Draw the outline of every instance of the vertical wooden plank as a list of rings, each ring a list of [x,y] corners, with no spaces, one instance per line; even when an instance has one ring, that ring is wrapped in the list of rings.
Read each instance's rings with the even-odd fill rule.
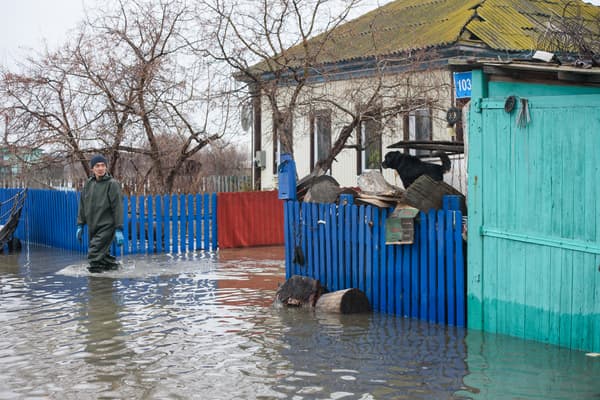
[[[332,254],[331,250],[332,244],[332,236],[333,238],[332,229],[331,204],[323,204],[323,213],[325,224],[324,223],[325,233],[325,273],[326,277],[327,287],[331,292],[336,290],[333,285],[332,260]]]
[[[139,254],[138,226],[139,222],[138,221],[137,200],[137,196],[134,195],[130,197],[131,217],[131,222],[130,226],[131,234],[131,246],[133,254]]]
[[[394,269],[395,295],[394,293],[394,309],[396,315],[401,316],[402,314],[402,306],[404,293],[403,292],[402,281],[403,283],[402,274],[403,254],[401,245],[394,245],[395,258]]]
[[[386,275],[387,277],[386,281],[387,289],[387,310],[386,308],[388,314],[396,314],[395,307],[396,288],[395,275],[395,248],[398,246],[390,245],[386,245],[387,261],[387,271]]]
[[[211,248],[211,226],[216,223],[216,214],[211,216],[211,197],[208,193],[204,193],[203,198],[203,204],[204,208],[203,215],[203,225],[204,229],[203,233],[204,241],[204,250],[207,251]]]
[[[188,193],[187,198],[187,225],[188,243],[187,245],[188,251],[192,252],[195,251],[195,240],[196,232],[194,226],[195,217],[194,212],[194,195]]]
[[[312,234],[309,228],[310,220],[310,209],[308,203],[303,202],[301,205],[303,224],[302,222],[303,240],[302,247],[306,262],[305,266],[302,271],[302,276],[312,276],[308,274],[312,265],[312,242],[311,244]]]
[[[319,211],[318,204],[312,203],[310,204],[311,212],[311,228],[313,232],[312,242],[313,262],[313,272],[310,276],[314,277],[315,279],[320,280],[321,276],[320,272],[321,270],[319,250],[320,241],[319,228],[318,219],[319,221]]]
[[[217,215],[218,200],[217,193],[212,193],[210,197],[211,199],[211,251],[217,251],[218,247],[218,222]]]
[[[156,211],[156,250],[158,253],[162,253],[165,247],[164,237],[165,239],[164,230],[164,224],[163,215],[164,205],[163,198],[160,194],[155,197]]]
[[[414,318],[418,318],[419,306],[419,291],[420,287],[419,282],[420,277],[419,276],[420,269],[419,264],[419,252],[420,242],[419,244],[420,237],[417,230],[417,232],[415,232],[414,243],[409,246],[411,255],[410,265],[411,273],[410,271],[411,287],[411,297],[410,316]]]
[[[358,219],[357,223],[358,233],[358,264],[357,279],[358,289],[366,293],[365,280],[365,210],[365,206],[360,206],[358,212]],[[370,297],[368,301],[373,301]]]
[[[155,252],[156,230],[155,213],[154,211],[153,196],[148,194],[147,199],[148,226],[148,250],[151,254]]]
[[[428,259],[428,251],[427,242],[428,238],[427,221],[427,217],[425,213],[421,211],[418,218],[419,223],[418,226],[418,232],[420,240],[419,246],[420,252],[420,258],[419,262],[420,270],[420,301],[419,318],[423,320],[428,320],[429,318],[428,314],[429,288]]]
[[[293,244],[295,246],[299,246],[303,249],[302,252],[302,256],[305,257],[305,255],[302,243],[306,240],[302,233],[303,226],[303,220],[301,217],[301,213],[300,204],[298,201],[294,201],[293,204],[294,226],[293,235],[294,233]],[[294,264],[293,274],[296,275],[300,273],[300,269],[306,267],[306,260],[303,265]]]
[[[338,240],[337,242],[338,246],[337,250],[338,258],[336,266],[338,279],[338,290],[348,288],[346,285],[346,263],[349,261],[345,258],[346,248],[349,244],[346,240],[345,221],[346,210],[347,206],[343,202],[339,202],[337,210],[337,236]]]
[[[146,239],[148,232],[148,225],[146,215],[145,200],[145,196],[139,196],[139,222],[140,230],[139,228],[140,244],[140,253],[147,253]]]
[[[131,242],[129,238],[131,237],[130,228],[131,223],[129,210],[130,208],[130,197],[124,196],[123,200],[124,210],[123,231],[124,237],[123,254],[131,254],[130,248]]]
[[[365,221],[364,225],[365,229],[365,292],[369,300],[371,305],[378,305],[378,301],[375,297],[373,290],[373,278],[374,238],[373,232],[375,227],[373,224],[373,207],[368,205],[365,209]]]
[[[179,207],[178,196],[172,193],[171,198],[171,218],[170,222],[171,226],[171,235],[172,239],[171,248],[172,253],[179,253],[179,225],[178,227]]]
[[[318,217],[317,217],[318,237],[318,242],[317,240],[319,255],[319,279],[323,285],[327,285],[328,278],[326,275],[326,260],[325,249],[326,235],[325,212],[325,204],[317,204],[316,207]]]
[[[334,203],[329,205],[328,215],[330,224],[331,240],[330,247],[329,247],[331,254],[331,262],[329,265],[330,269],[328,274],[331,278],[331,284],[334,291],[342,289],[339,284],[339,262],[340,254],[338,244],[341,240],[338,234],[340,231],[338,223],[339,219],[338,214],[338,206]]]
[[[351,250],[351,256],[352,260],[351,267],[351,275],[352,279],[349,287],[354,288],[359,288],[358,279],[359,281],[359,246],[360,246],[358,237],[360,229],[359,223],[358,208],[354,203],[351,207],[351,215],[350,222],[352,243]]]
[[[438,264],[437,275],[438,301],[437,308],[438,308],[437,323],[446,324],[446,296],[445,283],[446,279],[444,261],[444,223],[445,219],[443,210],[439,210],[436,215],[437,219],[437,252]]]
[[[179,194],[179,207],[178,211],[179,215],[178,221],[179,225],[179,253],[186,253],[186,244],[187,240],[186,235],[186,224],[187,218],[185,214],[187,209],[185,202],[186,198],[185,194]]]
[[[378,276],[376,292],[379,293],[380,305],[379,310],[382,312],[387,313],[388,286],[387,285],[388,276],[387,257],[387,250],[385,242],[385,229],[387,217],[387,209],[376,210],[380,214],[379,225],[379,235],[378,246],[380,257],[376,272],[376,276]]]
[[[203,195],[198,193],[195,196],[195,247],[194,247],[196,251],[203,249],[203,214],[203,208],[202,203]]]
[[[462,212],[456,212],[457,224],[454,231],[455,254],[456,260],[456,311],[457,309],[456,320],[457,326],[462,327],[466,327],[466,299],[465,276],[465,263],[463,251],[462,226]]]
[[[352,276],[353,272],[352,268],[353,260],[354,260],[352,250],[355,245],[352,234],[354,225],[352,223],[352,205],[345,204],[344,206],[345,230],[344,229],[345,236],[345,247],[344,268],[345,272],[344,277],[344,288],[352,288]]]
[[[285,271],[286,279],[289,279],[292,275],[291,271],[293,267],[292,265],[293,251],[293,241],[290,239],[294,236],[290,232],[293,228],[291,223],[293,210],[293,201],[289,200],[285,201],[284,199],[284,243],[285,265]]]
[[[400,245],[402,252],[402,316],[409,317],[411,308],[410,306],[411,294],[411,245]]]
[[[164,204],[163,223],[165,236],[164,243],[164,250],[167,254],[171,252],[171,246],[173,242],[172,238],[171,229],[170,217],[171,213],[171,199],[170,195],[163,195]]]
[[[437,288],[437,246],[436,223],[436,210],[430,209],[427,215],[428,254],[428,266],[429,288],[428,292],[429,296],[428,303],[428,313],[430,322],[437,322],[437,316],[438,293]]]
[[[306,276],[316,278],[315,273],[315,263],[316,263],[314,255],[315,255],[314,250],[313,236],[314,228],[312,214],[312,205],[309,203],[302,203],[305,208],[305,214],[307,230],[307,247],[308,263],[308,267],[305,272],[306,272]]]
[[[446,252],[445,256],[446,274],[446,288],[447,320],[447,324],[455,326],[456,324],[456,320],[455,283],[456,285],[455,276],[455,266],[454,247],[453,238],[454,240],[453,230],[455,226],[455,211],[444,211],[446,221],[445,224],[445,246]]]
[[[373,301],[372,306],[374,310],[381,311],[381,291],[379,286],[381,273],[380,264],[381,259],[380,250],[380,240],[379,233],[380,235],[379,208],[372,208],[372,263],[370,268],[372,279],[371,284],[371,288],[373,295]]]

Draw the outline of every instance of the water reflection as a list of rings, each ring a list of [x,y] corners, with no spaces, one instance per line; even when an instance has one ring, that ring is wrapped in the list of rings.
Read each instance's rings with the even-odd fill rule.
[[[309,310],[272,307],[272,302],[278,284],[284,282],[283,251],[279,248],[229,250],[208,256],[203,254],[138,256],[124,258],[121,272],[91,276],[85,269],[85,259],[81,255],[36,247],[30,253],[0,258],[0,399],[50,398],[195,399],[503,399],[599,399],[600,359],[585,357],[584,353],[500,336],[490,335],[379,314],[353,315],[321,314]]]
[[[87,302],[83,303],[79,332],[86,337],[83,341],[85,354],[84,360],[95,370],[95,379],[100,382],[117,382],[125,375],[122,366],[132,357],[132,352],[128,350],[126,342],[127,338],[124,334],[119,316],[122,310],[122,305],[117,300],[114,284],[115,280],[111,278],[91,276],[88,280],[88,295]]]

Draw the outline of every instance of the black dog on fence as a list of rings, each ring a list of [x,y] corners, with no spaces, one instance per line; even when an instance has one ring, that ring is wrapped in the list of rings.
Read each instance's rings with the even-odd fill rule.
[[[425,174],[437,181],[443,180],[443,174],[449,171],[451,167],[451,163],[449,158],[445,153],[441,152],[436,153],[440,158],[442,165],[434,164],[421,161],[418,157],[396,151],[386,153],[382,166],[385,168],[392,168],[397,171],[401,179],[405,189],[409,187],[418,177]]]

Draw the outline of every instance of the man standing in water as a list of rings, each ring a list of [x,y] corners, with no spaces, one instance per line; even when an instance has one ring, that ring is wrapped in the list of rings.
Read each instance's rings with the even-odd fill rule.
[[[83,233],[83,226],[87,224],[89,233],[89,249],[88,256],[89,264],[88,271],[93,272],[100,272],[119,269],[115,257],[110,254],[111,243],[114,238],[118,246],[123,246],[123,199],[120,185],[107,171],[107,159],[101,155],[95,155],[91,160],[90,165],[94,174],[86,181],[80,199],[77,220],[76,238],[81,241]]]

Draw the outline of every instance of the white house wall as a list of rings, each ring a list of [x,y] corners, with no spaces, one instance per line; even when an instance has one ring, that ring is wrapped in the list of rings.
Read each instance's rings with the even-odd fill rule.
[[[435,81],[442,89],[437,91],[436,105],[432,110],[432,130],[433,140],[451,140],[450,133],[445,119],[447,110],[452,104],[451,82],[452,78],[451,73],[446,70],[438,70],[433,72],[413,74],[412,80],[423,79],[431,82]],[[294,159],[296,163],[298,178],[302,178],[310,173],[310,108],[319,109],[318,102],[310,102],[308,106],[300,106],[295,110],[293,124],[293,133]],[[352,109],[361,99],[356,93],[349,97],[348,92],[357,90],[366,95],[376,84],[374,80],[365,78],[342,81],[334,81],[316,85],[311,88],[315,94],[334,97],[345,107]],[[273,133],[272,114],[270,106],[263,95],[262,110],[262,149],[266,154],[266,168],[262,169],[261,178],[262,190],[277,189],[277,178],[273,171]],[[357,151],[353,149],[344,149],[336,158],[331,169],[331,175],[344,187],[357,187]],[[388,145],[403,140],[403,129],[402,118],[397,118],[397,121],[384,129],[382,140],[382,155],[395,149],[387,149]],[[448,174],[444,179],[462,192],[464,174],[459,166],[464,164],[464,157],[454,156],[453,161],[453,174]],[[341,112],[332,109],[332,145],[335,141],[337,136],[344,124]],[[401,182],[395,171],[383,168],[382,173],[387,181],[402,188]],[[356,134],[355,132],[346,144],[356,144]],[[382,99],[382,106],[389,106],[392,99]],[[281,98],[286,97],[285,89],[281,89]],[[284,100],[279,104],[285,104]]]

